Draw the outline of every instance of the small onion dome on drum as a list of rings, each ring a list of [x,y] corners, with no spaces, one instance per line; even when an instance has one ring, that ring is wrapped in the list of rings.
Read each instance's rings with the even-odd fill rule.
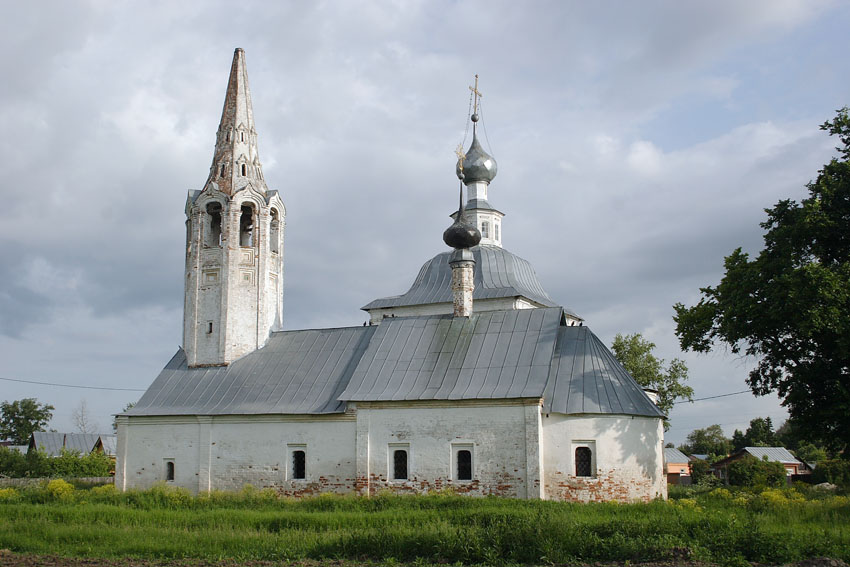
[[[463,222],[455,221],[449,228],[444,231],[443,238],[444,242],[449,246],[456,249],[467,249],[476,246],[481,241],[481,233],[477,228]]]
[[[467,151],[463,160],[463,167],[461,171],[460,160],[456,167],[456,172],[459,178],[466,184],[482,181],[489,184],[497,174],[497,164],[494,158],[485,152],[474,133],[471,146]]]

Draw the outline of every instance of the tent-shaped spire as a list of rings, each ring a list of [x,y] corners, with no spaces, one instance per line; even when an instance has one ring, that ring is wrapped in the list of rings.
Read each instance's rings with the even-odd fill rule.
[[[234,53],[221,119],[217,135],[215,152],[207,184],[213,182],[217,184],[219,189],[228,195],[232,195],[250,183],[258,191],[263,192],[267,190],[259,160],[256,131],[254,125],[253,111],[245,61],[245,54],[241,48],[237,48]]]

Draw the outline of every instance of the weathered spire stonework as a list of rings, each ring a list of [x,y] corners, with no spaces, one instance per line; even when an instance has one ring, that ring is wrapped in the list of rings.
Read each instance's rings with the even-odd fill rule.
[[[235,50],[209,176],[202,190],[189,192],[186,204],[187,228],[183,347],[189,367],[226,365],[264,345],[272,331],[282,327],[283,266],[285,207],[277,191],[269,190],[264,180],[258,154],[256,133],[243,49]]]
[[[250,91],[247,74],[244,51],[236,48],[234,55],[219,127],[217,132],[215,152],[207,183],[216,183],[220,191],[231,196],[250,182],[257,191],[263,192],[267,190],[259,157]]]

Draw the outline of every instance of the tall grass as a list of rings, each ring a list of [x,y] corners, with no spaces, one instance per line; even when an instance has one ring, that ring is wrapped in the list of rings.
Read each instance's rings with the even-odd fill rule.
[[[19,552],[108,557],[292,560],[296,558],[481,563],[558,563],[608,561],[649,561],[688,558],[725,563],[783,563],[820,555],[850,560],[850,499],[844,496],[812,498],[795,491],[733,492],[721,488],[707,493],[677,493],[672,500],[638,504],[583,504],[462,497],[447,493],[418,496],[381,495],[371,498],[325,495],[297,500],[278,498],[273,492],[250,490],[193,497],[183,490],[160,486],[151,490],[119,493],[111,487],[66,491],[56,486],[53,491],[43,488],[0,494],[0,547]]]

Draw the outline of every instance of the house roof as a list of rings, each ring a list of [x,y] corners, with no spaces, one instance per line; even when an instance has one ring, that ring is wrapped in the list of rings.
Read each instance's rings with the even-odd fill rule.
[[[127,415],[319,414],[344,412],[348,401],[436,400],[544,398],[544,411],[571,414],[617,414],[664,417],[598,338],[587,327],[564,326],[563,310],[557,307],[521,310],[489,311],[462,318],[449,315],[386,318],[377,326],[272,333],[267,345],[225,367],[187,368],[185,353],[181,349]]]
[[[473,299],[478,300],[511,297],[524,297],[544,307],[556,307],[557,305],[548,295],[540,283],[533,268],[529,262],[498,246],[488,245],[479,245],[471,249],[475,258],[474,285]],[[403,295],[379,298],[360,308],[368,311],[373,309],[452,302],[451,281],[451,268],[448,263],[451,252],[447,251],[436,255],[423,265],[410,289]],[[572,311],[566,310],[569,315],[578,318]]]
[[[97,434],[86,434],[51,432],[33,432],[31,440],[31,445],[37,450],[43,450],[50,456],[59,456],[63,448],[67,450],[77,451],[81,453],[88,453],[93,450],[100,436]]]
[[[742,450],[756,458],[761,460],[766,456],[768,460],[780,462],[784,464],[803,464],[799,460],[784,447],[746,447]]]
[[[104,454],[111,456],[116,456],[117,440],[117,435],[100,435],[101,444]]]
[[[675,448],[664,448],[664,463],[686,463],[690,461],[689,457],[679,450]]]

